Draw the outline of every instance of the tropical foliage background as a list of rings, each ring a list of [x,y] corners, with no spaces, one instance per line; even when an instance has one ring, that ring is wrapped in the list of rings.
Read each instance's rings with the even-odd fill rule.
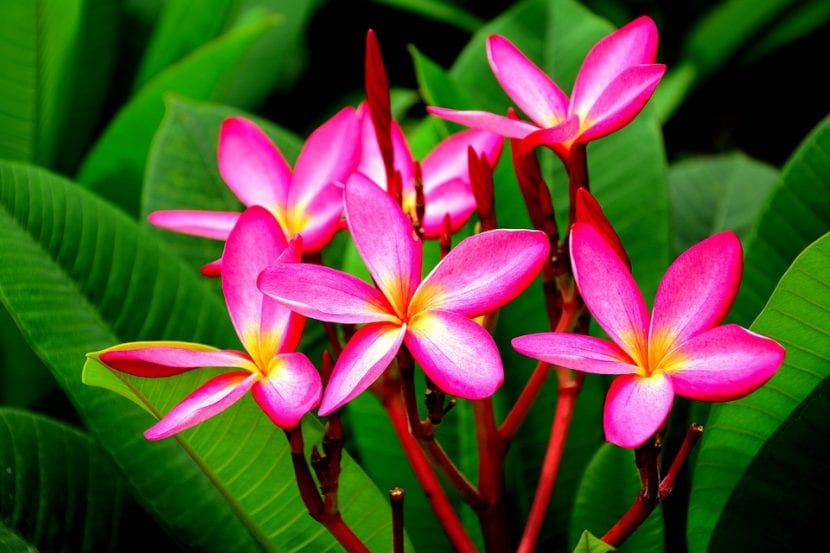
[[[120,378],[84,362],[85,353],[129,340],[178,339],[234,347],[235,338],[216,283],[198,277],[197,267],[221,254],[221,244],[160,231],[145,223],[149,211],[174,208],[239,209],[215,168],[218,124],[230,114],[246,114],[260,123],[292,162],[306,134],[342,106],[362,100],[363,42],[368,27],[378,32],[393,90],[393,108],[420,157],[457,126],[424,115],[424,103],[502,112],[509,103],[488,67],[482,44],[489,33],[505,34],[568,90],[588,48],[612,29],[645,12],[656,20],[662,37],[659,56],[670,68],[648,108],[626,129],[589,146],[592,189],[621,236],[647,299],[674,255],[719,230],[733,228],[745,243],[745,277],[731,319],[779,341],[788,349],[786,364],[768,385],[743,400],[715,406],[683,402],[673,413],[666,449],[675,450],[690,420],[703,423],[707,430],[674,494],[621,549],[632,551],[800,550],[824,540],[822,511],[830,491],[830,236],[830,121],[823,69],[830,46],[830,3],[823,0],[712,1],[534,0],[492,2],[417,0],[333,1],[305,0],[0,0],[0,379],[0,551],[204,550],[209,552],[335,550],[335,541],[308,516],[297,495],[286,440],[250,400],[174,439],[151,444],[140,433],[209,374],[183,375],[167,381]],[[590,375],[582,392],[540,549],[572,550],[585,528],[600,536],[627,509],[639,486],[630,451],[603,443],[600,414],[608,380]],[[341,483],[342,514],[373,551],[389,550],[391,524],[385,492],[394,485],[407,488],[406,525],[409,550],[438,551],[449,548],[373,397],[361,397],[346,408],[347,451]],[[532,501],[555,401],[553,380],[518,436],[507,465],[510,510],[519,529]],[[533,289],[502,311],[496,336],[505,359],[506,380],[497,408],[507,406],[527,380],[533,364],[510,349],[509,338],[545,328],[545,314]],[[477,469],[471,410],[461,402],[440,428],[450,454],[470,475]],[[496,171],[496,206],[502,227],[528,227],[528,220],[506,155]],[[360,260],[344,238],[325,251],[327,263],[358,271]],[[542,160],[559,208],[567,208],[566,177],[550,157]],[[322,328],[309,323],[304,349],[316,360],[325,345]],[[318,442],[322,426],[308,416],[306,443]],[[461,510],[475,536],[475,515]]]

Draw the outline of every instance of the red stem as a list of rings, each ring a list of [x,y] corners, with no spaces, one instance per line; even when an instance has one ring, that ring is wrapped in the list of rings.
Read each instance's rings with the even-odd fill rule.
[[[569,220],[571,224],[576,221],[575,209],[576,201],[576,191],[580,188],[589,189],[589,184],[586,146],[586,144],[576,144],[571,149],[567,165],[567,169],[569,177]]]
[[[392,514],[393,542],[392,553],[404,553],[404,502],[405,496],[404,489],[399,487],[394,487],[389,492]]]
[[[507,443],[500,438],[496,424],[492,398],[473,401],[479,462],[479,490],[487,508],[477,512],[487,552],[498,552],[512,550],[509,534],[504,499],[504,461],[507,450]]]

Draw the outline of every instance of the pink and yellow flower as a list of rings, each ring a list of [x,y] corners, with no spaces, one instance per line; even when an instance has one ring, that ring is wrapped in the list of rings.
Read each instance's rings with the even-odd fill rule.
[[[318,252],[331,240],[338,228],[342,213],[342,184],[352,174],[359,160],[359,123],[355,109],[347,106],[310,134],[292,170],[278,148],[255,123],[240,117],[230,117],[223,122],[220,132],[218,150],[219,173],[244,206],[262,206],[270,212],[288,238],[302,234],[303,252]],[[239,218],[240,213],[190,210],[168,210],[151,213],[148,220],[156,226],[187,234],[225,241]],[[206,268],[214,275],[217,265]]]
[[[358,176],[345,185],[345,209],[348,225],[358,250],[376,284],[377,289],[351,275],[325,267],[305,264],[277,264],[262,272],[259,283],[263,292],[301,314],[325,321],[363,324],[346,346],[336,363],[321,403],[320,415],[329,414],[368,388],[388,366],[404,343],[431,380],[447,393],[469,399],[490,396],[503,382],[503,368],[497,347],[487,331],[471,319],[496,309],[508,302],[526,288],[540,269],[548,252],[548,242],[543,232],[523,230],[493,230],[465,239],[444,258],[426,278],[421,278],[422,244],[415,236],[410,221],[390,196],[369,180]]]
[[[742,271],[742,252],[739,240],[732,232],[724,232],[711,237],[687,250],[669,267],[658,289],[651,316],[630,272],[616,251],[593,226],[579,223],[572,228],[570,245],[574,276],[587,308],[613,341],[582,335],[559,333],[543,333],[514,338],[513,345],[521,354],[553,364],[589,373],[621,375],[613,381],[607,396],[604,412],[604,427],[607,440],[625,448],[641,447],[665,422],[672,406],[674,394],[702,401],[729,401],[749,394],[767,381],[783,362],[785,351],[778,343],[734,324],[719,326],[730,308],[738,289]]]
[[[299,343],[305,319],[262,294],[256,284],[259,273],[272,262],[294,263],[299,261],[300,253],[296,247],[287,248],[284,236],[272,214],[256,205],[243,213],[227,238],[223,255],[222,289],[233,325],[246,351],[223,350],[200,344],[181,342],[141,342],[122,344],[88,356],[116,370],[141,377],[168,377],[201,367],[225,367],[235,369],[210,380],[188,396],[144,434],[149,439],[158,440],[187,429],[225,410],[250,390],[255,400],[274,424],[286,430],[294,427],[303,415],[319,403],[322,386],[318,372],[305,355],[293,352]]]
[[[644,107],[665,72],[665,65],[655,63],[658,38],[656,26],[650,18],[644,16],[636,19],[598,42],[587,55],[577,76],[570,99],[548,76],[505,37],[494,35],[487,40],[488,61],[497,79],[507,94],[532,121],[527,122],[487,112],[477,111],[461,111],[429,106],[428,111],[436,116],[475,128],[486,129],[507,137],[525,139],[523,147],[531,148],[540,145],[548,146],[566,161],[573,144],[583,144],[614,132],[629,123]]]

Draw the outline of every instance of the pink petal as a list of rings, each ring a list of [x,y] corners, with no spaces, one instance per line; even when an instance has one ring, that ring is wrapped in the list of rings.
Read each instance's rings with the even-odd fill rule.
[[[688,249],[673,262],[662,279],[655,298],[650,333],[651,358],[653,367],[667,352],[695,335],[718,325],[728,313],[739,287],[742,273],[742,248],[739,240],[734,233],[727,231],[711,237]]]
[[[143,435],[150,440],[159,440],[170,436],[193,426],[225,410],[242,397],[260,377],[259,373],[233,372],[217,376],[210,380],[188,396],[176,406],[156,424],[147,430]]]
[[[410,321],[405,338],[406,345],[427,376],[444,391],[449,394],[467,399],[478,399],[490,396],[499,388],[503,381],[503,368],[499,352],[493,339],[486,330],[466,317],[447,311],[426,311],[420,313]]]
[[[542,127],[552,127],[560,123],[567,116],[569,99],[554,82],[507,39],[498,35],[493,35],[488,38],[487,45],[488,60],[495,76],[509,97],[535,122]]]
[[[246,119],[232,116],[224,121],[220,130],[218,150],[218,162],[220,174],[234,193],[246,206],[259,205],[271,210],[284,209],[288,196],[288,190],[291,180],[291,170],[279,150],[256,124]]]
[[[225,240],[240,216],[239,212],[219,212],[188,210],[164,210],[150,213],[147,220],[155,226],[169,230],[186,234],[219,240]]]
[[[360,162],[356,170],[385,190],[387,189],[387,177],[383,160],[378,142],[377,135],[368,109],[359,110],[361,117],[361,132],[360,139],[361,147]],[[414,160],[402,130],[396,121],[391,120],[391,133],[395,170],[399,172],[403,183],[409,184],[413,177],[413,166]]]
[[[586,57],[576,78],[571,99],[570,114],[586,114],[597,100],[616,78],[628,68],[639,65],[652,64],[655,60],[657,52],[658,34],[656,26],[650,18],[642,16],[602,39],[591,50]]]
[[[388,194],[369,180],[357,175],[346,184],[345,201],[346,215],[350,231],[360,255],[378,287],[384,294],[399,315],[403,316],[410,299],[421,280],[421,267],[422,245],[415,235],[410,220]]]
[[[286,242],[279,225],[271,214],[262,207],[254,206],[245,211],[227,240],[222,259],[222,288],[230,316],[241,342],[259,365],[266,363],[273,357],[290,315],[287,308],[264,296],[257,287],[257,279],[260,272],[276,260],[286,247]]]
[[[391,362],[397,353],[403,340],[404,330],[403,326],[387,323],[373,323],[360,328],[348,343],[335,364],[318,412],[322,416],[326,416],[364,391],[379,377]]]
[[[505,137],[522,139],[534,131],[540,130],[538,126],[522,121],[484,111],[468,110],[462,111],[430,106],[426,110],[434,116],[470,127],[489,131]]]
[[[530,284],[543,265],[549,250],[548,238],[541,231],[499,229],[471,236],[458,244],[435,268],[426,278],[413,298],[410,312],[415,313],[428,309],[437,309],[452,311],[467,317],[476,317],[498,308],[513,299]]]
[[[340,227],[343,213],[343,184],[337,183],[322,189],[315,198],[301,210],[297,209],[287,216],[292,226],[292,235],[301,235],[303,239],[302,245],[304,253],[313,253],[322,250],[332,239]]]
[[[284,429],[292,429],[305,414],[318,404],[322,390],[321,378],[317,370],[304,354],[297,353],[280,354],[272,361],[268,376],[253,384],[252,393],[255,400],[274,424]]]
[[[576,222],[588,224],[592,226],[604,237],[606,241],[614,250],[626,266],[630,269],[631,263],[629,258],[616,231],[613,227],[595,198],[586,188],[578,188],[575,195],[575,208]]]
[[[602,93],[596,101],[587,111],[579,113],[582,120],[583,130],[578,142],[585,143],[611,133],[623,127],[636,117],[651,97],[665,72],[666,67],[660,64],[631,67],[619,75]]]
[[[176,375],[196,368],[209,367],[233,367],[253,370],[251,359],[243,353],[230,350],[221,350],[200,344],[199,343],[172,342],[139,342],[127,343],[112,347],[93,356],[111,368],[140,377],[164,377]]]
[[[448,181],[455,179],[461,179],[469,182],[468,155],[468,147],[472,147],[476,153],[485,156],[491,168],[495,166],[498,162],[504,140],[502,136],[488,131],[473,129],[453,134],[438,144],[424,159],[421,165],[424,189],[424,193],[428,196],[433,189]]]
[[[444,230],[444,215],[450,215],[450,232],[456,232],[464,225],[476,208],[476,203],[469,180],[459,178],[446,181],[432,188],[427,195],[425,190],[425,208],[422,226],[425,238],[439,238]]]
[[[608,334],[635,362],[639,366],[646,366],[648,353],[647,344],[649,317],[645,302],[631,274],[614,249],[593,226],[582,223],[572,225],[570,245],[571,255],[574,274],[578,287],[587,307],[598,323]]]
[[[305,247],[309,247],[309,236],[302,230],[310,224],[303,224],[307,216],[324,214],[327,221],[338,218],[342,210],[342,190],[334,183],[345,182],[354,170],[359,160],[359,138],[360,126],[354,108],[346,107],[314,131],[308,138],[297,160],[288,198],[287,215],[292,234],[303,232]]]
[[[772,377],[784,360],[785,352],[783,347],[775,341],[752,332],[737,325],[726,325],[705,332],[694,337],[672,352],[661,364],[669,377],[678,395],[704,401],[729,401],[745,396],[761,386]]]
[[[259,279],[259,285],[262,292],[305,316],[319,320],[342,323],[363,323],[387,321],[397,321],[388,302],[379,291],[352,275],[323,266],[303,263],[304,264],[276,264],[264,270]]]
[[[594,337],[567,333],[546,332],[517,337],[512,340],[513,348],[524,355],[554,365],[596,374],[632,374],[640,371],[628,355],[614,343]]]
[[[525,156],[537,147],[542,146],[549,148],[555,152],[562,160],[567,160],[570,146],[573,141],[578,135],[580,127],[580,122],[578,116],[570,116],[564,122],[557,126],[545,129],[538,130],[525,137],[520,143],[518,153],[519,156]]]
[[[663,374],[655,374],[649,377],[643,377],[635,375],[623,375],[616,378],[612,383],[607,395],[604,411],[604,427],[606,438],[609,442],[625,448],[636,448],[644,444],[666,421],[673,402],[673,395],[672,383]]]

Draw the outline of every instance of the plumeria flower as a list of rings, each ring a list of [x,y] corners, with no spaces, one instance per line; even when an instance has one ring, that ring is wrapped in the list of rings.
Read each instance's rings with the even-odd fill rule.
[[[505,37],[494,35],[487,40],[487,55],[492,70],[507,94],[530,118],[531,123],[483,111],[459,111],[429,106],[428,111],[439,117],[475,128],[490,130],[507,137],[526,139],[522,147],[548,146],[566,161],[573,144],[583,144],[614,132],[629,123],[642,109],[653,93],[665,71],[665,65],[655,63],[658,38],[656,26],[650,18],[644,16],[636,19],[598,42],[587,55],[578,73],[570,99],[548,76]]]
[[[372,385],[392,360],[404,343],[431,380],[447,393],[469,399],[490,396],[503,382],[503,368],[496,345],[485,329],[470,319],[499,308],[526,288],[540,269],[548,252],[548,241],[542,232],[527,230],[495,230],[475,235],[460,242],[425,279],[421,279],[422,243],[415,236],[410,221],[390,196],[367,178],[354,178],[345,185],[345,209],[348,225],[358,250],[376,284],[377,289],[351,275],[322,266],[306,264],[277,264],[262,272],[259,283],[262,291],[305,316],[338,323],[365,323],[347,344],[336,363],[321,403],[320,414],[327,415]]]
[[[227,118],[221,126],[218,148],[218,162],[220,174],[239,200],[246,206],[258,205],[266,208],[279,223],[282,230],[289,238],[302,233],[303,251],[307,253],[319,251],[330,241],[337,230],[342,214],[342,186],[337,184],[346,180],[353,172],[359,159],[359,122],[354,108],[346,107],[314,131],[307,140],[298,157],[293,172],[277,147],[255,123],[240,117]],[[183,233],[225,241],[239,217],[240,213],[187,210],[170,210],[151,213],[148,220],[156,226]],[[218,265],[214,263],[205,268],[209,274],[215,274]]]
[[[293,428],[308,411],[318,404],[322,389],[321,379],[315,368],[305,355],[293,352],[299,343],[305,319],[262,294],[256,286],[257,277],[263,269],[278,259],[283,263],[299,262],[299,248],[287,247],[282,232],[272,214],[260,207],[251,207],[242,214],[227,239],[223,256],[222,288],[233,325],[246,351],[220,350],[206,345],[182,342],[138,342],[119,345],[88,356],[114,369],[140,377],[167,377],[201,367],[223,367],[235,369],[210,380],[184,399],[156,424],[145,432],[147,439],[155,440],[165,438],[197,424],[225,410],[250,390],[255,400],[274,424],[285,429]]]
[[[424,199],[424,215],[421,224],[425,238],[438,238],[444,230],[444,216],[449,215],[451,232],[457,232],[475,211],[476,204],[471,185],[468,167],[468,147],[486,158],[492,168],[498,163],[504,139],[498,134],[481,130],[467,130],[450,136],[438,144],[424,159],[420,165]],[[394,167],[401,175],[403,209],[414,219],[416,214],[415,162],[405,137],[397,122],[391,120]],[[387,178],[374,126],[368,110],[361,110],[361,159],[357,170],[385,189]]]
[[[570,245],[574,276],[587,308],[613,341],[582,335],[562,333],[543,333],[514,338],[514,349],[527,356],[560,366],[591,373],[620,375],[611,384],[604,408],[604,427],[607,440],[625,448],[635,448],[644,444],[665,422],[672,406],[674,394],[702,401],[729,401],[749,394],[767,381],[783,362],[785,351],[778,343],[734,324],[719,326],[730,308],[738,289],[742,271],[742,252],[739,240],[732,232],[724,232],[708,238],[683,253],[668,269],[658,289],[651,316],[631,274],[619,256],[598,231],[590,225],[577,223],[572,228]]]

